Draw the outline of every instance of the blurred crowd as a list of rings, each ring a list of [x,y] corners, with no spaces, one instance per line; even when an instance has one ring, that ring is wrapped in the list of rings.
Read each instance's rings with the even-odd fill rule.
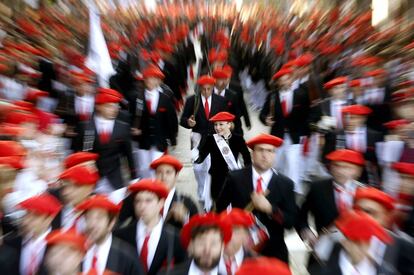
[[[263,270],[263,274],[290,274],[287,248],[283,239],[285,229],[295,229],[311,251],[307,269],[313,274],[414,274],[414,265],[410,252],[414,251],[414,43],[411,23],[398,18],[391,24],[372,27],[372,11],[345,10],[341,5],[328,10],[314,9],[307,14],[284,13],[272,6],[249,4],[240,7],[219,1],[215,4],[193,3],[162,4],[152,11],[137,3],[118,8],[99,4],[100,24],[107,46],[100,49],[110,56],[114,74],[107,80],[87,64],[93,54],[89,6],[81,1],[64,1],[35,9],[28,7],[0,17],[0,202],[1,224],[0,269],[7,274],[163,274],[249,274]],[[176,189],[176,181],[183,164],[172,156],[177,142],[189,144],[197,188],[196,199]],[[270,132],[245,142],[243,135],[252,128],[250,116],[255,113]],[[177,141],[179,125],[192,131],[191,140]]]

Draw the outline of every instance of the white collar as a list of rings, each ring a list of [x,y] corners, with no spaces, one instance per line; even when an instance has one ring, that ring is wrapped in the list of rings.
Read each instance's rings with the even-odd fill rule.
[[[377,274],[375,266],[370,262],[368,258],[366,258],[356,265],[354,266],[351,262],[348,256],[345,251],[341,250],[339,257],[339,266],[342,272],[342,274],[353,274],[357,272],[359,272],[357,274],[369,275],[373,275]]]
[[[161,235],[164,221],[162,217],[161,217],[159,221],[155,227],[151,230],[150,235],[148,242],[148,250],[147,263],[147,267],[150,268],[155,255],[155,254]],[[138,255],[140,254],[145,238],[147,235],[147,227],[141,219],[137,223],[136,239],[137,243],[137,249]]]
[[[23,243],[25,243],[38,244],[42,242],[51,231],[51,228],[49,228],[39,236],[34,239],[30,237],[25,237],[23,241]]]
[[[194,259],[191,263],[189,270],[188,275],[202,275],[206,274],[213,275],[218,275],[218,266],[214,267],[213,269],[208,272],[204,272],[195,264]]]
[[[96,254],[97,260],[97,265],[96,263],[98,274],[102,274],[106,268],[108,257],[112,242],[112,234],[109,234],[105,240],[100,244],[99,245],[95,244],[89,248],[86,255],[85,254],[85,259],[83,263],[83,271],[89,271],[92,267],[93,258]]]
[[[257,180],[260,177],[262,177],[262,186],[263,190],[266,190],[268,187],[268,185],[272,177],[274,172],[273,169],[269,169],[263,173],[261,174],[259,174],[255,169],[253,165],[252,168],[252,177],[254,190],[256,190]]]
[[[220,96],[224,97],[226,92],[226,89],[224,89],[221,91],[219,91],[215,86],[214,88],[214,93]]]

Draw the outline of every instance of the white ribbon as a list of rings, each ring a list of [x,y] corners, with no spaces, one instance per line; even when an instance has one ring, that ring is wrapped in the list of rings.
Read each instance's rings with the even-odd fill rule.
[[[225,161],[228,166],[230,171],[241,169],[240,165],[239,165],[234,156],[229,146],[225,140],[220,136],[217,134],[213,134],[214,138],[217,145]]]

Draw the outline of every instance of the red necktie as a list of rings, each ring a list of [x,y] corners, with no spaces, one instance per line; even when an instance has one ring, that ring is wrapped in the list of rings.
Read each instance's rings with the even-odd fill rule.
[[[342,189],[335,186],[334,189],[337,191],[338,195],[338,207],[339,213],[342,213],[346,211],[347,210],[347,206],[343,198],[344,192],[346,192]]]
[[[105,131],[102,131],[102,133],[101,131],[99,135],[100,141],[103,145],[104,144],[108,143],[110,139],[110,135],[109,132]]]
[[[34,275],[36,274],[37,266],[37,257],[38,251],[32,251],[31,254],[30,261],[28,269],[28,275]]]
[[[285,98],[283,98],[281,104],[283,116],[285,116],[285,118],[288,114],[287,106],[287,102]]]
[[[257,193],[263,193],[262,181],[262,177],[261,176],[257,179],[256,192]]]
[[[148,256],[148,243],[150,236],[150,234],[147,234],[145,238],[142,246],[140,255],[140,259],[143,265],[145,271],[147,272],[148,270],[148,266],[147,262]]]
[[[208,120],[210,113],[208,100],[206,98],[205,101],[204,108],[206,117]]]
[[[152,108],[151,100],[146,100],[146,104],[149,112],[150,113],[152,114],[152,110],[151,106]]]
[[[228,258],[225,260],[225,264],[227,275],[231,275],[233,274],[232,271],[232,264],[233,260],[232,258]]]

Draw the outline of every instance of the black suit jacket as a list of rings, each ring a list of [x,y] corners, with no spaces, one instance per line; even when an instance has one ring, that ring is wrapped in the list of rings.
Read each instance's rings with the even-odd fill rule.
[[[168,147],[168,142],[172,145],[176,145],[176,138],[178,130],[178,122],[176,112],[171,100],[167,95],[160,93],[159,96],[159,100],[156,113],[152,114],[149,111],[145,103],[144,106],[141,118],[141,130],[142,132],[138,139],[140,149],[144,149],[149,150],[151,146],[156,146],[159,151],[165,151]]]
[[[226,89],[224,98],[226,98],[228,111],[234,115],[235,115],[234,126],[235,126],[233,132],[237,133],[238,134],[243,135],[242,125],[241,121],[242,111],[242,107],[237,94],[233,91],[229,89]]]
[[[186,252],[182,249],[177,231],[172,227],[164,224],[161,234],[159,242],[157,246],[153,260],[147,274],[149,275],[153,275],[157,274],[160,269],[164,266],[169,266],[176,263],[180,263],[184,261],[186,257]],[[118,230],[114,232],[114,235],[126,242],[132,245],[135,251],[138,251],[137,246],[136,234],[137,230],[137,222],[135,221],[134,223],[124,228]],[[172,253],[172,258],[168,259],[168,252],[170,248]],[[173,262],[168,262],[170,260]]]
[[[165,270],[163,270],[157,274],[162,275],[187,275],[190,269],[190,265],[191,267],[192,260],[189,260],[176,266],[174,266],[174,268],[168,272]],[[218,275],[224,275],[226,274],[218,273]]]
[[[192,129],[193,132],[196,132],[202,135],[213,134],[214,132],[213,123],[209,122],[209,121],[205,114],[204,109],[202,102],[201,96],[197,96],[199,97],[199,104],[198,109],[195,113],[195,117],[196,125]],[[195,95],[191,95],[193,96],[188,97],[185,103],[182,115],[180,121],[180,125],[185,128],[190,129],[187,121],[194,113],[194,109]],[[224,98],[213,93],[212,95],[210,110],[210,117],[211,117],[218,113],[223,111],[227,111],[227,106],[226,101]]]
[[[273,215],[268,215],[255,210],[252,212],[266,227],[270,235],[270,239],[265,245],[261,253],[266,256],[276,257],[288,263],[288,253],[286,245],[284,241],[284,229],[288,229],[293,226],[296,218],[297,210],[293,189],[293,182],[288,178],[279,173],[279,174],[274,173],[268,185],[268,192],[267,198],[272,205],[273,211]],[[228,205],[232,204],[232,207],[244,209],[251,201],[250,196],[253,191],[252,172],[252,167],[250,166],[243,169],[229,172],[224,188],[223,193],[228,195],[218,197],[217,210],[222,211],[226,209]]]
[[[308,219],[309,212],[313,215],[315,222],[316,228],[318,233],[320,233],[324,227],[329,227],[338,216],[339,214],[336,204],[334,190],[333,181],[330,179],[325,179],[310,183],[310,189],[300,209],[296,225],[296,228],[299,234],[303,229],[309,228]]]
[[[115,121],[111,137],[109,142],[105,144],[102,144],[99,139],[99,134],[98,134],[94,119],[92,120],[81,124],[75,144],[76,151],[91,151],[99,154],[99,157],[96,163],[101,177],[106,177],[112,186],[116,189],[122,188],[124,185],[121,173],[121,157],[126,157],[129,166],[131,178],[136,178],[134,159],[132,153],[132,146],[130,132],[130,126],[126,123],[117,119]]]
[[[259,116],[260,120],[265,124],[266,118],[274,113],[274,123],[271,129],[271,134],[278,137],[283,138],[286,131],[288,132],[294,144],[300,143],[300,136],[309,136],[310,132],[309,125],[309,119],[310,105],[309,98],[305,91],[300,87],[293,92],[292,108],[290,113],[285,117],[282,110],[279,94],[276,92],[269,94]],[[272,101],[274,104],[274,110],[271,110]]]

